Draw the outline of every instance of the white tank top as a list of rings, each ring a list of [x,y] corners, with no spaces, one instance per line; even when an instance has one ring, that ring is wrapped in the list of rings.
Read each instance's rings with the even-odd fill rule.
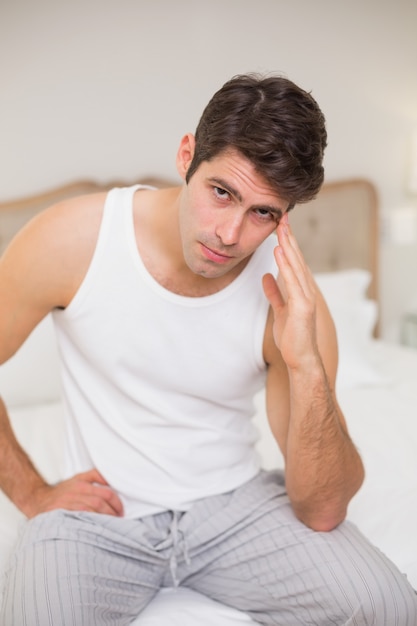
[[[67,476],[96,467],[121,497],[127,517],[137,517],[166,510],[187,510],[196,499],[232,490],[259,472],[260,462],[254,447],[258,435],[251,419],[254,413],[253,395],[264,384],[265,374],[262,347],[268,307],[261,285],[262,274],[276,271],[272,251],[275,244],[273,237],[268,238],[255,253],[241,274],[223,290],[205,297],[183,297],[166,290],[147,271],[140,257],[135,238],[133,219],[133,196],[139,186],[111,190],[107,197],[95,252],[84,280],[68,308],[53,312],[61,356],[66,419],[66,444]]]

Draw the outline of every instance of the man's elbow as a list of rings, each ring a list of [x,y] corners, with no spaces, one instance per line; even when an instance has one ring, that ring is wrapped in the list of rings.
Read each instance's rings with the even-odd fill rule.
[[[347,515],[347,507],[338,509],[340,510],[320,511],[316,510],[314,511],[298,510],[294,506],[294,511],[297,518],[306,526],[316,532],[331,532],[345,520]]]
[[[353,478],[351,473],[349,484],[340,485],[338,489],[333,489],[333,495],[328,493],[327,496],[317,490],[315,490],[298,498],[287,488],[295,515],[301,522],[313,530],[319,532],[329,532],[333,530],[338,526],[346,519],[349,503],[362,486],[365,475],[363,463],[358,456],[359,461],[356,467],[356,471]]]

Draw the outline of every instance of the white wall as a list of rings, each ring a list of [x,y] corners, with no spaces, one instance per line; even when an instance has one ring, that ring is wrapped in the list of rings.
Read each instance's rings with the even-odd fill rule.
[[[328,121],[329,145],[326,157],[327,179],[365,175],[377,184],[383,211],[392,211],[413,201],[406,195],[405,182],[408,137],[417,123],[417,2],[413,0],[255,0],[16,0],[0,0],[0,67],[1,91],[0,142],[0,197],[4,199],[31,193],[84,176],[105,180],[120,177],[129,179],[148,174],[175,176],[174,156],[179,139],[185,132],[193,131],[202,109],[213,92],[235,73],[257,70],[282,73],[314,93]],[[400,314],[417,295],[417,284],[410,286],[410,263],[417,270],[417,243],[398,248],[390,243],[383,245],[381,264],[382,269],[383,327],[386,336],[396,336]]]

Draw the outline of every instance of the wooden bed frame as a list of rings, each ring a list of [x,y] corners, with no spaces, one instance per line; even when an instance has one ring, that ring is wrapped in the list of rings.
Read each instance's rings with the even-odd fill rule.
[[[290,213],[290,220],[304,255],[313,272],[324,272],[352,268],[359,268],[369,270],[372,276],[368,296],[378,301],[378,202],[376,190],[370,181],[363,179],[350,179],[324,184],[316,199],[308,203],[296,206]],[[143,178],[136,181],[112,181],[104,184],[88,180],[79,181],[49,190],[44,193],[0,203],[0,254],[14,235],[30,218],[43,209],[63,199],[89,193],[106,190],[116,186],[124,186],[137,183],[164,187],[177,183],[157,178]]]
[[[368,292],[369,297],[378,301],[378,272],[379,258],[378,254],[379,236],[378,198],[375,186],[367,179],[351,179],[340,181],[325,183],[316,199],[304,205],[297,205],[290,216],[290,220],[305,258],[313,272],[326,272],[354,268],[367,269],[372,277]]]

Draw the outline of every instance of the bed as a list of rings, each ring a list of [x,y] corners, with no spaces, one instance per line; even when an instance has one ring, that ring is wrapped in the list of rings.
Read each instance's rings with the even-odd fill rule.
[[[351,503],[348,514],[370,540],[391,558],[417,589],[417,350],[384,341],[378,337],[378,207],[376,190],[369,181],[359,179],[326,183],[315,200],[294,210],[290,219],[304,253],[326,298],[336,323],[340,347],[340,368],[337,384],[338,396],[352,435],[362,455],[366,469],[366,482]],[[59,480],[63,436],[58,361],[51,318],[46,317],[14,357],[0,368],[0,389],[8,407],[16,434],[47,479],[53,481]],[[163,589],[134,622],[139,626],[235,625],[252,623],[249,617],[185,589]],[[17,230],[38,211],[60,199],[125,184],[117,180],[104,185],[89,181],[80,181],[33,197],[0,203],[0,254]],[[0,571],[3,569],[20,524],[24,522],[23,516],[0,492]],[[266,468],[282,466],[282,459],[270,435],[264,410],[264,398],[260,393],[256,399],[257,412],[254,418],[260,433],[258,448]],[[137,182],[159,185],[168,183],[156,179],[145,179]]]

